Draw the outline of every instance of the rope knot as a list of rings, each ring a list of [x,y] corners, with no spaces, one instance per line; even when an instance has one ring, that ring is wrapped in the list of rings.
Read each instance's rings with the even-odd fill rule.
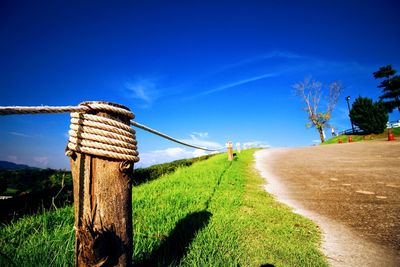
[[[69,133],[69,140],[67,148],[73,151],[109,158],[138,162],[139,160],[137,149],[137,144],[135,130],[130,127],[129,120],[134,118],[134,114],[129,109],[109,103],[99,102],[84,102],[80,104],[81,110],[71,113],[71,121]],[[91,114],[89,113],[104,112],[116,115],[115,117],[125,117],[128,122],[128,125],[116,119],[104,117],[97,114]]]

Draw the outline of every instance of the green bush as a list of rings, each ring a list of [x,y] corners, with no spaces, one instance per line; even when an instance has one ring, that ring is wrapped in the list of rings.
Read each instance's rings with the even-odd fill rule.
[[[4,193],[7,190],[8,184],[7,178],[5,177],[0,176],[0,194]]]
[[[60,187],[64,185],[72,187],[72,179],[71,174],[69,171],[49,169],[22,169],[20,170],[0,170],[0,180],[4,178],[7,182],[7,186],[11,188],[16,188],[18,192],[36,192],[48,189],[54,187]]]
[[[378,134],[383,133],[386,128],[386,124],[388,120],[388,115],[387,110],[385,106],[382,101],[374,102],[371,99],[367,97],[364,98],[360,96],[354,102],[350,111],[350,117],[353,123],[363,130],[365,134]]]

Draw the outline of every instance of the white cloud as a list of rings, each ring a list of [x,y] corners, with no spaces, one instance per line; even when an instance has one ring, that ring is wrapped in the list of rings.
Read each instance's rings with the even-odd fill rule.
[[[19,161],[17,156],[15,155],[8,155],[7,157],[7,161],[12,162],[18,164],[20,164],[20,161]]]
[[[199,149],[195,149],[193,152],[194,157],[199,157],[207,155],[207,152],[203,150]]]
[[[37,157],[33,157],[33,161],[41,166],[45,167],[49,164],[49,160],[48,157],[42,156],[35,156]]]
[[[180,159],[198,157],[203,156],[209,154],[218,153],[213,151],[207,151],[200,149],[194,149],[186,147],[172,147],[164,149],[140,153],[140,160],[137,166],[140,167],[147,167],[152,165],[157,164],[174,161]],[[183,139],[179,140],[193,145],[211,149],[218,149],[224,147],[219,143],[207,140],[202,140],[209,138],[208,133],[206,132],[193,132],[190,135],[191,139]]]
[[[167,149],[145,152],[140,154],[140,160],[137,164],[138,167],[147,167],[152,165],[157,164],[174,161],[175,160],[202,156],[207,154],[205,151],[196,149],[191,149],[179,147],[172,147]]]
[[[197,146],[205,148],[214,149],[218,149],[224,146],[214,141],[204,140],[209,138],[208,133],[209,132],[191,132],[193,133],[189,135],[190,137],[190,139],[180,139],[180,141],[191,144]]]
[[[193,132],[192,134],[196,136],[199,136],[201,138],[207,138],[208,136],[208,132]]]
[[[50,163],[49,157],[43,156],[26,157],[26,155],[19,156],[15,155],[7,155],[5,159],[7,161],[12,162],[16,164],[22,164],[37,167],[41,168],[45,168],[49,167],[49,163]]]
[[[152,78],[137,78],[132,82],[128,82],[125,84],[125,88],[126,88],[128,92],[128,96],[132,98],[142,100],[144,103],[144,107],[146,107],[151,106],[156,99],[160,97],[160,92],[157,87],[156,80],[158,79]]]
[[[168,157],[173,157],[171,158],[178,157],[183,157],[188,155],[188,152],[184,149],[180,147],[175,147],[173,148],[168,148],[164,150],[163,150]]]
[[[246,149],[249,148],[267,148],[272,147],[264,141],[247,141],[242,144],[242,148]]]

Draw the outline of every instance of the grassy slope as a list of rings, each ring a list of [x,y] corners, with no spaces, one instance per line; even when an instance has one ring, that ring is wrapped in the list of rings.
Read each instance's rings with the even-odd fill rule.
[[[265,182],[253,168],[244,168],[244,172],[247,180],[244,198],[244,202],[241,208],[241,219],[242,245],[246,252],[246,254],[241,265],[248,266],[261,266],[261,264],[269,263],[278,266],[327,266],[326,262],[318,248],[320,241],[320,235],[317,226],[309,220],[297,214],[295,214],[287,207],[275,201],[274,197],[266,193],[262,187]]]
[[[326,261],[318,250],[319,238],[317,227],[307,219],[293,213],[287,208],[277,202],[262,189],[263,180],[253,169],[253,150],[248,150],[238,155],[238,159],[230,164],[223,153],[187,168],[180,168],[176,172],[154,181],[135,187],[133,191],[134,249],[134,260],[136,265],[224,266],[259,266],[263,264],[273,264],[277,266],[326,266]],[[73,216],[71,208],[64,208],[39,216],[27,217],[0,228],[0,266],[8,266],[11,259],[17,266],[73,265]]]
[[[372,140],[381,139],[387,139],[388,137],[388,133],[386,128],[384,132],[385,133],[380,134],[360,135],[343,135],[333,137],[328,140],[327,140],[322,144],[337,144],[339,139],[341,139],[343,143],[347,143],[349,139],[350,136],[352,137],[353,142],[362,141]],[[392,131],[395,137],[400,137],[400,128],[393,128]]]
[[[41,215],[33,216],[29,216],[7,225],[2,225],[0,229],[0,266],[73,266],[74,263],[73,258],[74,237],[73,220],[73,212],[71,207],[66,207],[50,212],[46,212]]]

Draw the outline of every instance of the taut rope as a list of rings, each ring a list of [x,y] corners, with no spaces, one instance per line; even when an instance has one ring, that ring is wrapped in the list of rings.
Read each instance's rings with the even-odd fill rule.
[[[73,151],[122,160],[127,160],[135,162],[139,161],[135,131],[128,125],[117,120],[107,118],[93,114],[89,114],[94,112],[105,111],[125,116],[129,119],[134,119],[134,115],[129,109],[116,106],[111,104],[99,102],[84,102],[77,106],[12,106],[0,107],[0,115],[27,114],[60,113],[71,112],[71,121],[69,135],[68,149]],[[132,120],[129,123],[136,127],[183,145],[194,148],[209,151],[218,151],[226,148],[213,149],[192,145],[169,136]],[[71,154],[67,151],[67,155]]]

